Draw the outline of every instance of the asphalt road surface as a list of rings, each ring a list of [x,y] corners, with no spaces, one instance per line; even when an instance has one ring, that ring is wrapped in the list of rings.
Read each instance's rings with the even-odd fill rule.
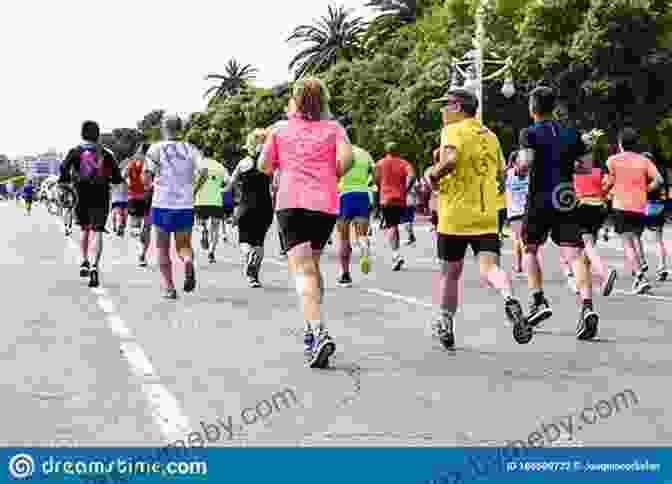
[[[456,323],[457,348],[447,352],[429,337],[437,275],[428,226],[417,226],[418,244],[404,250],[408,265],[399,274],[391,271],[391,255],[378,235],[371,273],[366,277],[353,270],[353,288],[338,288],[335,249],[329,246],[324,261],[327,285],[325,316],[338,347],[329,371],[310,370],[302,364],[302,325],[295,293],[272,228],[262,273],[263,289],[249,289],[242,277],[236,246],[220,244],[217,264],[211,265],[198,247],[198,288],[174,301],[162,300],[154,259],[146,270],[136,267],[135,241],[106,235],[100,288],[93,290],[78,276],[77,229],[71,241],[64,237],[59,220],[38,205],[30,218],[12,202],[1,202],[0,287],[4,336],[0,343],[2,445],[17,446],[157,446],[183,440],[194,446],[316,445],[431,446],[502,445],[543,435],[542,445],[671,445],[672,429],[665,396],[672,368],[672,332],[664,331],[672,316],[672,283],[657,284],[651,297],[627,295],[632,280],[623,270],[624,254],[615,240],[601,246],[610,263],[622,272],[611,298],[594,297],[602,321],[596,342],[579,342],[573,336],[579,312],[559,269],[557,248],[545,248],[546,291],[555,312],[528,345],[516,345],[505,322],[502,299],[492,290],[481,288],[473,257],[466,264],[463,306]],[[526,281],[515,280],[517,292],[527,307]],[[503,264],[510,268],[510,242],[505,243]],[[656,259],[649,239],[650,265],[655,269]],[[178,290],[183,276],[178,272]]]

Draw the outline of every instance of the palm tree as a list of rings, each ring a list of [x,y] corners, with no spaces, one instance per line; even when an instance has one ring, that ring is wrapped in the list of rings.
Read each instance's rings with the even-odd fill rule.
[[[211,87],[203,94],[206,99],[214,90],[215,92],[213,99],[217,99],[223,96],[225,97],[237,94],[246,86],[248,81],[255,79],[259,69],[254,68],[249,64],[244,66],[238,63],[235,59],[230,59],[226,65],[224,74],[210,74],[205,77],[205,80],[217,80],[219,83]]]
[[[351,10],[347,10],[343,7],[329,6],[328,15],[322,17],[311,25],[301,25],[296,28],[286,42],[295,41],[310,44],[295,56],[288,65],[290,70],[296,69],[294,73],[296,79],[308,74],[322,71],[340,60],[352,60],[360,48],[360,37],[366,30],[366,24],[362,17],[351,18]]]
[[[392,19],[403,24],[413,23],[421,16],[423,11],[429,6],[430,2],[427,0],[369,0],[364,6],[373,8],[379,11],[380,13],[376,20],[384,20],[388,21]]]

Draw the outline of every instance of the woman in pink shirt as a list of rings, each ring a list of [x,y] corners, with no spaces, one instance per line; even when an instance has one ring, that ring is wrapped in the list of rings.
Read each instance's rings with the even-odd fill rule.
[[[297,292],[302,303],[305,324],[304,353],[311,368],[327,368],[329,357],[335,352],[335,344],[327,332],[321,313],[321,307],[324,291],[324,283],[320,267],[320,256],[335,226],[339,205],[337,186],[337,178],[342,176],[351,168],[352,150],[345,130],[337,121],[330,119],[328,106],[329,96],[325,86],[317,79],[308,78],[297,81],[294,86],[288,109],[288,119],[275,124],[268,136],[259,161],[260,170],[270,176],[278,169],[282,171],[278,187],[276,203],[277,218],[288,251],[289,267],[295,278]]]

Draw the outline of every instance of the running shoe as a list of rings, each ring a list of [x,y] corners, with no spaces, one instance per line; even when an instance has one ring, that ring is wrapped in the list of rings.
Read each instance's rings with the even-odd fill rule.
[[[453,328],[453,317],[443,316],[440,317],[432,323],[432,329],[433,337],[439,340],[443,347],[447,349],[453,349],[455,344],[455,340]]]
[[[185,264],[185,277],[183,290],[186,292],[191,292],[195,289],[196,285],[195,269],[193,263],[193,262]]]
[[[657,270],[656,277],[657,275],[656,280],[659,282],[663,282],[667,280],[669,276],[669,271],[665,268],[660,268]]]
[[[256,277],[248,277],[248,283],[249,287],[254,288],[259,288],[262,286],[259,279],[255,276]]]
[[[349,273],[344,273],[338,278],[337,283],[340,287],[351,287],[352,285],[352,281],[351,277]]]
[[[309,363],[312,358],[315,341],[315,337],[312,331],[307,331],[304,335],[304,357],[306,358],[306,362]]]
[[[360,258],[360,269],[363,274],[368,274],[370,270],[370,265],[369,256],[365,255]]]
[[[139,227],[132,227],[130,231],[130,236],[133,238],[139,238],[141,234],[141,228]]]
[[[513,336],[515,341],[520,344],[527,344],[532,340],[533,334],[532,328],[528,323],[524,316],[522,307],[519,301],[514,298],[508,298],[505,303],[505,313],[508,320],[511,324],[513,328]]]
[[[645,261],[641,266],[641,268],[642,272],[647,273],[649,269],[648,263]]]
[[[207,251],[209,248],[209,243],[208,232],[207,228],[202,229],[201,238],[201,246],[204,251]]]
[[[640,295],[644,294],[649,293],[651,289],[651,285],[645,277],[645,276],[641,275],[640,277],[636,278],[633,284],[632,289],[632,293],[635,295]]]
[[[144,255],[140,255],[138,259],[138,266],[143,268],[148,266],[148,264]]]
[[[163,297],[164,299],[175,300],[177,299],[177,292],[175,288],[165,288],[163,292]]]
[[[72,229],[67,227],[65,229],[65,235],[66,237],[70,237],[72,234]]]
[[[599,316],[590,306],[584,306],[581,311],[581,312],[576,331],[577,339],[582,340],[589,340],[595,338],[598,332]]]
[[[214,264],[216,262],[214,253],[212,252],[210,252],[208,256],[208,260],[210,264]]]
[[[258,279],[258,264],[259,260],[256,251],[253,250],[248,253],[247,259],[246,270],[246,276],[250,279]]]
[[[403,266],[405,261],[404,261],[403,257],[398,257],[395,262],[394,266],[393,267],[393,271],[399,271],[401,270]]]
[[[90,272],[90,278],[88,286],[91,288],[95,288],[99,286],[99,274],[98,269],[94,267]]]
[[[611,269],[609,272],[605,282],[604,283],[602,289],[602,296],[609,296],[613,290],[614,284],[617,278],[617,274],[616,270]]]
[[[335,351],[336,347],[334,341],[329,335],[326,330],[322,329],[315,337],[312,353],[309,363],[310,368],[321,369],[326,369],[329,365],[329,359]]]
[[[552,316],[552,310],[545,296],[541,296],[539,299],[535,299],[530,303],[527,321],[530,326],[535,327],[545,320]]]
[[[415,244],[417,240],[415,236],[416,235],[411,235],[407,241],[405,243],[406,246],[409,246]]]
[[[121,238],[123,238],[125,233],[125,226],[121,225],[122,226],[119,226],[116,232],[117,236]]]
[[[89,277],[90,267],[90,263],[87,261],[85,261],[81,263],[80,268],[80,277]]]

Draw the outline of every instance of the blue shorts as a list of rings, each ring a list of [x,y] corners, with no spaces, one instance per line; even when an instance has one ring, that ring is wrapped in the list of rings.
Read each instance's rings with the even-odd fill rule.
[[[415,219],[416,209],[416,207],[412,206],[407,206],[402,208],[401,217],[400,223],[403,224],[414,223]]]
[[[165,232],[171,233],[180,232],[189,232],[193,231],[194,219],[193,209],[169,209],[152,207],[151,212],[151,222],[160,229]]]
[[[346,220],[352,220],[356,218],[368,220],[370,208],[369,194],[366,192],[348,192],[340,194],[339,218]]]
[[[128,207],[128,202],[112,202],[111,205],[112,209],[116,208],[127,209]]]

